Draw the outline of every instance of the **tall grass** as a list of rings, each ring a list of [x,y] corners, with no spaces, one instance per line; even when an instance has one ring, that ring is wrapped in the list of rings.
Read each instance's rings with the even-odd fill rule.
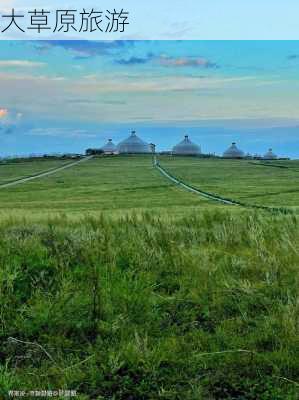
[[[76,389],[80,399],[184,399],[189,400],[212,399],[297,399],[299,366],[298,354],[299,220],[294,216],[265,215],[246,212],[238,215],[216,210],[173,220],[167,220],[149,214],[133,215],[116,220],[102,217],[72,221],[62,217],[45,222],[9,221],[0,223],[0,396],[6,398],[10,389]]]

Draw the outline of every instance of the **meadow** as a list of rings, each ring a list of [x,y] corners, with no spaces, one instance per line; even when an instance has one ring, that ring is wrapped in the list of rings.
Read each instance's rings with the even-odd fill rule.
[[[179,189],[153,168],[150,156],[96,158],[55,174],[17,186],[0,190],[0,397],[9,398],[9,390],[42,390],[69,389],[76,390],[78,399],[140,400],[172,399],[201,400],[235,399],[242,400],[297,400],[299,391],[298,291],[299,283],[299,220],[297,213],[299,194],[295,190],[299,163],[287,161],[289,169],[248,164],[239,161],[160,157],[161,164],[175,175],[201,188],[222,195],[237,196],[255,204],[262,196],[265,204],[290,207],[291,213],[282,214],[236,206],[227,206]]]
[[[190,184],[209,192],[228,197],[251,205],[261,205],[279,207],[291,207],[296,208],[299,204],[299,161],[270,161],[264,162],[244,160],[207,159],[182,157],[160,157],[161,163],[167,170],[177,177]]]
[[[150,210],[178,214],[183,213],[185,209],[196,207],[204,203],[210,205],[205,199],[201,199],[179,190],[153,169],[150,156],[140,157],[116,157],[96,158],[74,167],[28,183],[3,190],[0,189],[0,215],[27,215],[31,218],[35,216],[47,216],[59,213],[65,213],[72,217],[79,216],[88,212],[93,214],[104,213],[111,215],[122,215],[128,212]],[[3,171],[3,179],[6,178]]]
[[[52,160],[44,159],[45,160],[39,159],[40,160],[25,161],[27,160],[20,161],[0,162],[0,185],[16,180],[31,176],[47,170],[50,170],[61,166],[67,164],[70,160],[56,159]]]

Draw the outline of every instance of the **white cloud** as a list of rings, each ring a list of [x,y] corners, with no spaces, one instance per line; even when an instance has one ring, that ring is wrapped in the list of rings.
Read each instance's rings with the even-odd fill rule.
[[[83,77],[84,82],[78,81],[77,86],[81,87],[82,91],[99,92],[154,92],[191,91],[202,89],[215,89],[225,87],[229,85],[237,84],[248,81],[256,81],[255,77],[247,76],[249,77],[215,78],[206,78],[173,76],[174,77],[158,77],[150,78],[140,77],[105,79],[104,81],[102,78],[95,75],[87,75]]]
[[[45,136],[56,137],[77,138],[86,138],[91,137],[89,138],[96,137],[95,133],[94,135],[85,130],[79,130],[67,128],[61,128],[57,127],[59,128],[36,128],[31,130],[26,133],[27,136]]]
[[[0,67],[13,67],[30,68],[41,67],[47,65],[44,63],[40,62],[36,62],[25,60],[0,60]]]
[[[282,90],[284,83],[276,84],[277,78],[269,76],[267,91],[260,84],[264,81],[257,77],[247,76],[222,77],[174,76],[129,76],[109,74],[97,75],[88,75],[83,77],[34,75],[28,72],[15,73],[11,72],[0,73],[0,104],[4,105],[9,109],[13,108],[25,113],[27,119],[32,118],[37,119],[46,115],[48,119],[79,120],[102,122],[124,122],[140,120],[167,121],[180,121],[210,119],[254,118],[270,118],[274,116],[282,118],[293,118],[297,115],[298,93],[297,87],[291,83]],[[31,135],[78,137],[89,137],[90,132],[66,131],[56,129],[51,131],[39,130],[31,131]]]

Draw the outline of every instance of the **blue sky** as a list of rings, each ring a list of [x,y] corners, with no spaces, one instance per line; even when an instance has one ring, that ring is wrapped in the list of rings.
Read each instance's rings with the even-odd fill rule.
[[[122,41],[98,42],[92,41],[0,41],[0,121],[1,155],[49,152],[82,151],[88,147],[99,147],[111,136],[116,142],[127,136],[130,129],[135,128],[145,140],[157,142],[159,149],[167,149],[179,141],[186,132],[208,152],[220,153],[233,141],[237,141],[243,150],[262,154],[271,146],[278,154],[299,157],[299,41]]]
[[[297,0],[274,1],[270,0],[252,0],[248,1],[232,0],[152,0],[148,2],[137,0],[104,0],[97,2],[90,0],[53,0],[49,1],[43,0],[36,1],[24,0],[1,0],[0,11],[9,11],[13,7],[18,11],[25,13],[35,8],[44,8],[55,13],[56,9],[84,9],[99,8],[103,10],[114,8],[118,10],[124,7],[130,14],[130,25],[124,34],[112,34],[110,39],[126,38],[159,40],[164,39],[191,39],[204,40],[208,39],[247,40],[299,39],[299,27],[298,23],[299,5]],[[109,37],[100,33],[93,33],[92,37],[97,40]],[[31,32],[31,38],[36,38],[36,34]],[[51,34],[52,39],[58,36]],[[19,38],[25,37],[23,33]],[[29,31],[26,36],[30,36]],[[6,33],[4,38],[8,38]]]

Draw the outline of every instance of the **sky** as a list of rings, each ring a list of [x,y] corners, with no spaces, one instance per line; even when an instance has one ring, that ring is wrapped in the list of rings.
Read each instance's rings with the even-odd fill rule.
[[[14,7],[16,11],[26,13],[35,8],[49,10],[54,12],[58,9],[84,9],[89,10],[93,8],[102,10],[114,8],[118,10],[125,8],[130,14],[130,25],[124,33],[108,35],[97,32],[89,36],[100,41],[104,38],[115,39],[123,38],[155,40],[168,39],[189,39],[204,40],[208,39],[243,40],[266,40],[299,39],[299,26],[298,22],[299,8],[298,0],[250,0],[245,1],[235,0],[152,0],[148,2],[137,0],[102,0],[98,2],[91,0],[37,0],[0,0],[0,13],[8,11]],[[24,38],[24,34],[18,35],[13,32],[8,32],[0,36],[6,39],[14,37]],[[35,32],[26,31],[28,39],[37,38]],[[57,33],[50,38],[58,37]],[[44,32],[46,37],[50,33]],[[73,32],[74,38],[77,33]]]
[[[0,155],[64,152],[82,152],[89,147],[100,147],[110,138],[117,142],[127,137],[131,129],[136,129],[138,134],[145,140],[156,143],[159,150],[168,150],[189,133],[191,140],[201,145],[203,152],[221,154],[233,140],[246,152],[264,154],[270,146],[281,156],[299,157],[299,41],[151,41],[123,40],[119,41],[0,41]]]

